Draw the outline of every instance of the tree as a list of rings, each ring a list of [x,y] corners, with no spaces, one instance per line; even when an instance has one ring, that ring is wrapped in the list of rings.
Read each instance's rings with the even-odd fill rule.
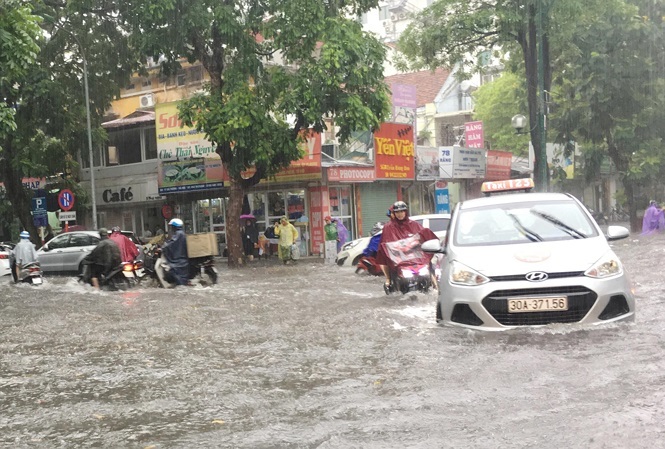
[[[138,67],[138,55],[129,49],[128,36],[112,7],[102,2],[29,3],[10,0],[0,6],[0,35],[12,25],[17,37],[0,54],[0,98],[7,98],[12,110],[13,122],[1,119],[2,124],[10,123],[10,132],[0,130],[0,146],[2,153],[0,164],[0,179],[5,185],[5,199],[24,228],[30,231],[33,237],[37,235],[32,219],[30,199],[33,193],[22,186],[23,177],[51,177],[58,174],[63,174],[62,183],[80,193],[76,178],[66,176],[74,170],[77,152],[82,148],[87,148],[85,135],[85,105],[83,89],[83,55],[87,57],[92,118],[97,143],[104,137],[98,126],[113,97],[119,93],[119,85],[125,85],[131,73]],[[5,64],[4,54],[12,58]],[[6,65],[21,70],[6,70]],[[4,73],[9,73],[12,78],[6,78]],[[9,10],[1,11],[6,4]]]
[[[539,89],[538,85],[537,30],[542,32],[543,87],[548,93],[551,89],[552,71],[551,61],[553,48],[557,55],[567,44],[567,27],[569,23],[582,21],[589,11],[594,11],[602,3],[596,1],[580,2],[576,0],[484,0],[472,2],[464,0],[438,0],[417,15],[399,40],[399,48],[403,55],[400,66],[407,64],[413,67],[453,67],[458,66],[462,69],[459,73],[461,77],[473,71],[483,71],[480,62],[488,52],[501,51],[509,55],[521,55],[527,83],[527,92],[529,123],[538,124]],[[531,126],[530,133],[536,156],[535,173],[545,173],[539,168],[548,161],[542,159],[541,129],[537,126]],[[543,9],[542,26],[538,29],[538,7]]]
[[[303,2],[299,0],[237,0],[173,2],[162,0],[150,0],[128,5],[129,19],[134,18],[135,36],[149,55],[165,59],[161,69],[167,72],[177,67],[183,58],[200,61],[211,78],[203,93],[184,101],[179,108],[179,114],[184,123],[204,132],[215,147],[230,178],[227,218],[227,239],[229,251],[229,266],[234,267],[243,264],[239,222],[243,199],[247,189],[301,157],[299,143],[309,128],[319,133],[326,128],[326,117],[333,117],[342,143],[357,129],[375,129],[388,112],[387,87],[383,81],[384,47],[372,36],[363,32],[360,24],[346,15],[356,16],[378,5],[378,0],[328,0]],[[251,178],[242,175],[250,168],[257,169]]]
[[[511,72],[505,72],[497,79],[492,82],[483,85],[473,93],[474,103],[474,119],[483,121],[484,138],[489,141],[493,149],[508,151],[519,156],[527,156],[529,140],[526,133],[519,136],[511,126],[511,119],[518,111],[526,109],[526,95],[523,80]]]
[[[589,144],[590,155],[607,154],[621,174],[625,193],[628,201],[632,231],[638,231],[641,227],[637,214],[637,187],[647,187],[653,183],[662,184],[665,158],[665,132],[662,125],[665,121],[665,113],[662,106],[665,102],[665,29],[663,25],[665,5],[655,0],[617,0],[602,12],[596,21],[574,29],[571,52],[565,56],[566,70],[559,73],[555,80],[558,92],[555,117],[557,129]]]

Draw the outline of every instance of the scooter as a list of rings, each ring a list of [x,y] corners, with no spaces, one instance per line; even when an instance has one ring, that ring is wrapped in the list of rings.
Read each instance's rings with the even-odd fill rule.
[[[381,268],[376,262],[375,257],[369,256],[363,256],[359,259],[355,273],[357,274],[366,273],[370,275],[377,276],[383,275]]]
[[[14,277],[15,282],[27,283],[33,285],[39,285],[43,284],[43,274],[39,262],[34,262],[25,264],[20,270],[17,279],[15,269],[15,263],[12,263],[12,273]]]
[[[430,269],[430,263],[424,264],[414,264],[406,266],[399,266],[390,270],[390,286],[384,286],[387,294],[398,291],[405,294],[411,291],[418,291],[427,293],[432,286],[432,277]]]
[[[155,280],[163,288],[174,288],[176,284],[168,281],[166,273],[171,269],[162,253],[160,248],[156,247],[149,249],[146,253],[144,268],[146,275]],[[193,258],[189,259],[189,280],[195,280],[202,285],[213,285],[217,283],[218,277],[218,272],[214,264],[214,260],[213,256],[204,256],[206,257]]]
[[[132,287],[135,283],[134,268],[133,263],[123,262],[112,270],[106,275],[98,278],[100,289],[115,291],[123,291]],[[82,265],[83,270],[78,277],[80,283],[86,283],[92,286],[91,277],[90,264],[84,260]]]

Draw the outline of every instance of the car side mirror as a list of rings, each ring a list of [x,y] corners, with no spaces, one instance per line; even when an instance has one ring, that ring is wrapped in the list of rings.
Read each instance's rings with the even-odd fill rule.
[[[425,242],[421,245],[421,249],[425,252],[430,253],[436,253],[445,254],[445,250],[443,249],[439,240],[437,239],[433,239]]]
[[[45,244],[42,248],[42,250],[46,252],[50,251],[50,249],[48,245],[49,244]]]

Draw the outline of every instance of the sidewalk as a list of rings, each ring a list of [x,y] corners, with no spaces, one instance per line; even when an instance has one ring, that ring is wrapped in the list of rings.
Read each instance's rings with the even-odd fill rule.
[[[248,267],[259,266],[263,266],[284,265],[277,255],[267,257],[255,258],[251,261],[247,261],[246,266]],[[324,263],[324,258],[317,255],[308,256],[300,257],[294,264],[303,263]],[[228,266],[228,257],[216,256],[215,259],[215,263],[217,267]]]

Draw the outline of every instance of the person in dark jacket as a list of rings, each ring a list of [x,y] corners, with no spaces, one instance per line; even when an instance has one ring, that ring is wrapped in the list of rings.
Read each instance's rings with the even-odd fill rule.
[[[120,250],[116,243],[109,239],[107,228],[99,228],[99,234],[101,240],[88,256],[84,259],[89,268],[89,280],[93,287],[100,289],[99,279],[106,276],[115,268],[120,265],[122,261],[121,257]]]
[[[187,254],[187,245],[186,236],[183,229],[183,220],[174,217],[169,223],[173,231],[173,234],[163,247],[162,252],[170,268],[166,273],[166,280],[177,285],[189,285],[189,260]]]
[[[259,235],[258,229],[254,220],[250,219],[246,219],[244,227],[241,228],[243,245],[244,253],[249,260],[253,260],[254,255],[255,251],[258,247]]]

